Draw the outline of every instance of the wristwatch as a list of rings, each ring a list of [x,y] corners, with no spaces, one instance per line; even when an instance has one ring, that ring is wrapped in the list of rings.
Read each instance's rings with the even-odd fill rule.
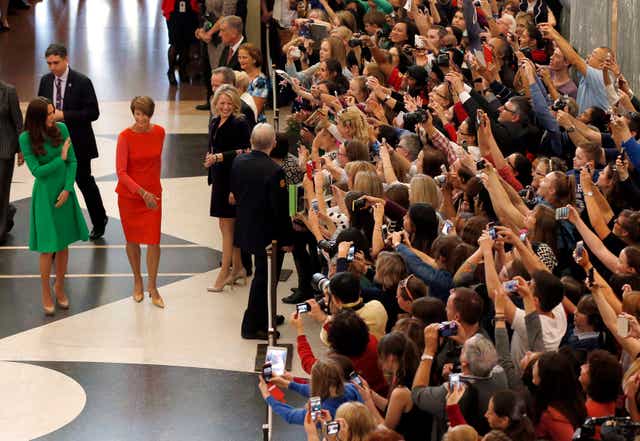
[[[585,196],[591,197],[593,196],[593,192],[591,191],[586,192],[585,193],[584,192]]]
[[[567,133],[571,133],[575,131],[576,129],[576,127],[575,126],[571,126],[565,129]]]

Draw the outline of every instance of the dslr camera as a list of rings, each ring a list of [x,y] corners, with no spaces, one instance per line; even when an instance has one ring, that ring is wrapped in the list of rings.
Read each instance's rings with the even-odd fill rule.
[[[317,304],[320,306],[321,310],[327,314],[329,314],[329,308],[325,299],[324,292],[330,292],[329,288],[330,280],[322,273],[316,273],[312,275],[311,286],[314,291],[314,298]]]
[[[423,109],[419,107],[416,111],[407,113],[404,116],[404,122],[405,126],[410,126],[425,122],[428,119],[427,112]]]
[[[591,441],[595,440],[596,431],[596,427],[600,426],[601,430],[600,435],[602,441],[633,441],[640,432],[640,423],[634,422],[628,417],[608,417],[587,418],[583,425],[575,431],[573,441]]]
[[[361,34],[357,33],[358,34],[353,34],[352,38],[348,40],[348,46],[352,48],[361,47],[363,47],[363,42],[361,39]]]

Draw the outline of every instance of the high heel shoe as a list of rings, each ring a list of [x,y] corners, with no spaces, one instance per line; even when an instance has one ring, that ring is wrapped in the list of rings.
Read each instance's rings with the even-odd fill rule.
[[[211,287],[207,287],[207,291],[210,292],[223,292],[225,287],[225,286],[229,285],[230,289],[233,289],[233,275],[229,275],[223,282],[223,283],[221,287],[216,287],[215,285]]]
[[[58,297],[54,286],[54,290],[56,302],[59,307],[66,310],[69,309],[69,305],[70,305],[68,297],[63,292],[64,296],[62,300],[61,301]]]
[[[43,309],[46,316],[53,316],[55,313],[55,305],[52,305],[49,307],[43,305]]]
[[[232,282],[233,284],[237,284],[241,286],[246,286],[247,282],[247,273],[245,268],[242,268],[241,270],[235,273],[233,273],[231,277],[233,281]],[[237,282],[242,279],[242,283],[237,283]]]
[[[156,291],[156,296],[151,295],[152,294],[150,290],[149,294],[153,304],[157,307],[162,309],[166,307],[163,300],[156,288],[155,293]]]
[[[142,301],[144,298],[144,293],[142,292],[134,292],[132,296],[133,300],[138,303],[142,302]]]

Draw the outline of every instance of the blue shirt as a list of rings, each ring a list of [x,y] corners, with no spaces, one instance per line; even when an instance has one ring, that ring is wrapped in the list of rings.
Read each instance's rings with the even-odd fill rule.
[[[580,114],[590,107],[598,107],[606,111],[610,106],[608,99],[603,77],[603,71],[587,65],[586,76],[579,75],[580,79],[577,95],[577,103],[579,107]]]
[[[265,400],[275,413],[283,418],[287,423],[292,424],[303,425],[306,414],[306,408],[295,408],[285,403],[283,403],[270,396]],[[346,382],[343,396],[327,398],[321,402],[322,409],[328,410],[333,418],[339,406],[347,402],[354,401],[363,402],[362,398],[354,385]],[[290,382],[288,388],[304,397],[310,397],[310,385]]]

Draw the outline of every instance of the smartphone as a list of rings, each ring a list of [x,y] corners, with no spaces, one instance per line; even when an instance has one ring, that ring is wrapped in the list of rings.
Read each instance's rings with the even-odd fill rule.
[[[318,213],[319,209],[318,200],[316,199],[312,199],[311,204],[313,210],[317,213]]]
[[[348,262],[352,262],[354,260],[355,254],[355,247],[353,246],[352,245],[349,249],[348,254],[346,258]]]
[[[439,327],[438,332],[440,336],[445,337],[449,337],[455,335],[457,335],[458,331],[457,325],[455,322],[451,321],[447,321],[439,324]]]
[[[626,317],[622,316],[618,316],[617,319],[617,333],[620,337],[625,338],[629,335],[629,321]]]
[[[272,373],[279,376],[283,375],[285,373],[285,369],[287,357],[287,351],[288,351],[286,347],[268,346],[266,356],[265,363],[270,363],[272,368]]]
[[[326,422],[326,434],[329,435],[336,435],[338,434],[340,430],[340,426],[339,422],[336,421]]]
[[[312,161],[307,161],[306,166],[306,171],[307,177],[309,180],[313,180],[314,166],[314,162]]]
[[[495,223],[493,222],[489,222],[487,225],[489,235],[492,240],[496,240],[497,238],[497,233],[495,227]]]
[[[445,176],[448,171],[446,165],[442,164],[440,167],[441,173]]]
[[[383,241],[387,241],[386,240],[388,237],[388,226],[385,224],[384,223],[381,227],[381,230]]]
[[[486,168],[486,163],[484,159],[483,159],[476,162],[476,166],[477,170],[482,170]]]
[[[360,376],[354,371],[352,371],[349,376],[349,381],[350,381],[360,386],[361,387],[363,387],[363,382]]]
[[[555,214],[555,219],[558,220],[564,220],[568,219],[569,215],[569,209],[566,207],[561,207],[556,209]]]
[[[273,374],[272,365],[270,362],[267,362],[263,365],[262,370],[262,376],[265,382],[270,382]]]
[[[584,241],[578,241],[576,244],[575,252],[577,257],[583,257],[584,251]]]
[[[460,378],[461,374],[459,373],[451,373],[449,376],[449,382],[450,388],[454,388],[458,386],[460,383]]]
[[[357,199],[352,202],[352,211],[355,212],[356,212],[365,208],[366,204],[366,200],[364,199]]]
[[[449,234],[453,227],[453,223],[451,221],[447,220],[444,223],[442,230],[442,234],[445,235],[449,235]]]
[[[414,44],[415,48],[420,49],[424,49],[425,47],[424,43],[420,37],[419,35],[415,35],[414,38]]]
[[[519,238],[521,242],[526,242],[526,241],[528,234],[528,229],[524,228],[526,229],[521,229],[519,232]]]
[[[502,285],[504,290],[509,293],[512,293],[517,291],[518,286],[518,282],[515,280],[511,280],[507,281],[504,281]]]
[[[309,403],[310,401],[310,407],[311,417],[313,421],[316,421],[318,416],[320,415],[321,409],[321,399],[319,396],[315,396],[310,398]]]
[[[309,303],[305,302],[297,304],[296,305],[296,310],[297,314],[302,314],[310,312],[310,307]]]
[[[483,113],[481,111],[477,111],[476,114],[476,125],[478,128],[482,126],[482,121],[483,121],[482,117]]]

